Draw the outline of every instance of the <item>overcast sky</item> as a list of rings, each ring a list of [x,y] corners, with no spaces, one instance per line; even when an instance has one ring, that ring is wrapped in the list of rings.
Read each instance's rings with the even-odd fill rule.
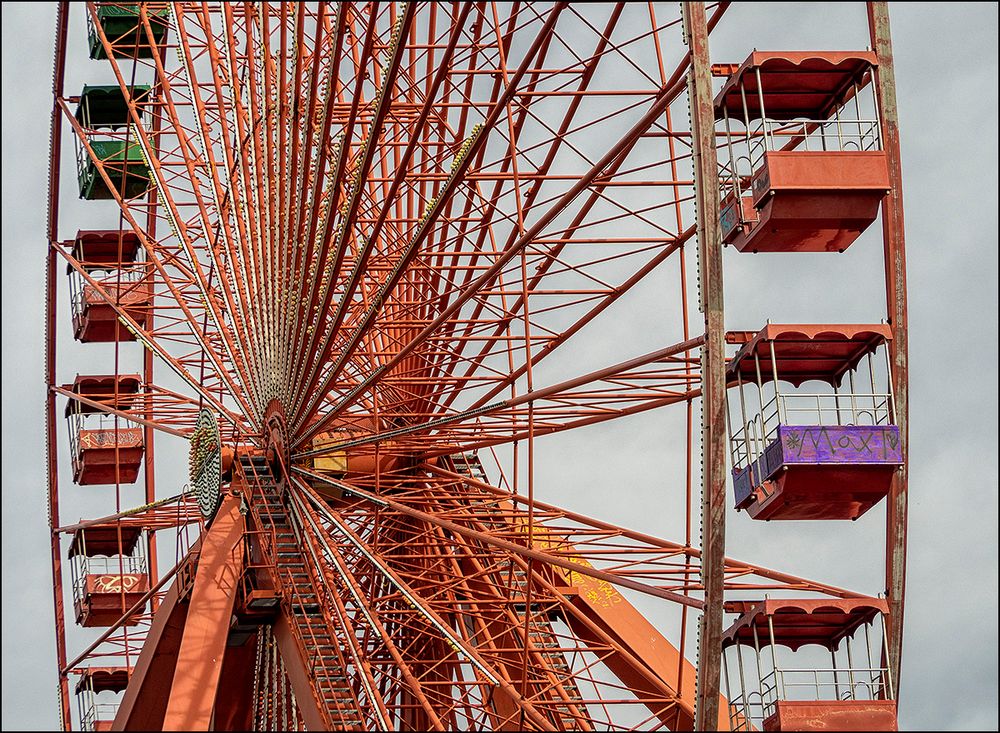
[[[997,729],[997,4],[892,4],[891,10],[902,143],[910,307],[911,421],[911,509],[904,665],[900,704],[901,729]],[[2,728],[47,729],[57,725],[56,683],[45,494],[43,410],[43,306],[46,192],[54,4],[3,3],[3,89],[3,681]],[[726,254],[727,326],[751,329],[768,317],[788,321],[864,322],[882,275],[879,251],[858,244],[842,257],[776,259]],[[730,516],[729,554],[872,593],[880,590],[882,508],[829,536],[795,523],[761,525]],[[804,7],[737,2],[712,38],[713,61],[741,61],[749,49],[862,47],[864,5],[820,4]],[[544,497],[594,515],[609,511],[605,485],[596,483],[603,455],[581,449],[579,462],[540,462],[538,483],[574,485],[574,492]],[[604,433],[641,485],[656,443],[657,417],[648,415]],[[665,536],[659,517],[636,502],[613,520]],[[843,294],[834,306],[815,297],[816,272],[821,267],[829,291]],[[72,365],[64,366],[60,379],[71,377]],[[73,179],[68,160],[63,178]]]

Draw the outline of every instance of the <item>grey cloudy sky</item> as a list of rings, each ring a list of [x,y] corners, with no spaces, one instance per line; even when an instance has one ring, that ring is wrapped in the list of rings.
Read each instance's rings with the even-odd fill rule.
[[[910,305],[911,419],[911,511],[904,664],[900,708],[901,729],[997,729],[997,4],[895,3],[891,8],[902,141]],[[3,637],[2,728],[47,730],[57,725],[56,684],[46,519],[43,426],[43,281],[48,143],[54,4],[3,3],[3,464]],[[766,320],[864,322],[872,318],[872,292],[880,298],[881,263],[877,248],[856,245],[842,257],[776,259],[726,254],[727,326],[751,329]],[[880,589],[882,507],[828,535],[795,523],[761,525],[730,516],[729,554],[873,593]],[[714,61],[741,61],[750,48],[848,48],[862,45],[864,5],[833,3],[802,5],[737,3],[711,40]],[[573,491],[544,497],[589,514],[603,516],[666,537],[660,513],[645,511],[640,501],[611,503],[600,479],[602,454],[585,450],[571,463],[539,461],[538,484],[573,485]],[[668,435],[652,413],[606,429],[602,439],[616,447],[636,486],[648,481],[650,456]],[[816,268],[822,268],[824,288],[841,296],[833,301],[816,297]],[[760,282],[782,283],[782,287],[759,288]]]

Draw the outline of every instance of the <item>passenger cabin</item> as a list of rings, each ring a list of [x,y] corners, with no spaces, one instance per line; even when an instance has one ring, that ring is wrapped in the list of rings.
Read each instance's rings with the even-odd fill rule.
[[[131,668],[123,666],[119,667],[86,667],[82,669],[75,688],[81,731],[110,731],[119,706],[119,702],[108,702],[109,695],[120,693],[126,689],[131,673]],[[103,693],[109,693],[104,695],[103,701],[99,701],[99,696]]]
[[[68,389],[85,400],[71,399],[66,407],[74,481],[79,485],[128,484],[136,481],[144,452],[143,430],[131,422],[102,410],[100,406],[116,410],[129,410],[139,394],[142,378],[137,374],[125,375],[79,375]]]
[[[729,332],[727,342],[741,346],[727,367],[727,381],[731,389],[729,403],[730,443],[736,507],[756,519],[856,519],[887,495],[894,473],[903,460],[892,392],[888,344],[892,337],[889,325],[768,325],[758,333]],[[822,385],[812,392],[802,388],[807,381]],[[739,418],[733,418],[733,404],[738,404]]]
[[[888,652],[885,633],[886,601],[874,598],[830,599],[735,601],[725,603],[726,612],[740,614],[723,636],[723,673],[729,705],[731,730],[800,731],[897,731],[896,704],[890,670],[881,661]]]
[[[123,59],[153,59],[154,45],[150,43],[150,33],[156,46],[161,46],[165,41],[169,20],[169,8],[167,3],[143,3],[149,23],[149,33],[141,17],[139,4],[104,2],[95,3],[96,22],[91,13],[87,13],[90,58],[97,60],[108,59],[109,55],[101,37],[101,30],[111,47],[111,56]]]
[[[87,200],[104,200],[114,198],[114,193],[101,174],[102,169],[107,174],[114,191],[126,199],[138,197],[145,193],[150,185],[150,171],[135,131],[130,128],[129,99],[133,102],[140,120],[149,98],[149,86],[132,86],[128,92],[128,99],[120,86],[97,86],[85,85],[81,94],[75,117],[87,133],[87,140],[93,154],[77,139],[78,180],[80,197]]]
[[[135,523],[123,522],[89,525],[75,532],[69,550],[72,573],[76,622],[83,627],[106,627],[114,624],[150,590],[145,555],[140,540],[143,536],[144,527]],[[125,625],[136,625],[143,607],[129,617]]]
[[[888,165],[882,143],[874,78],[877,61],[874,52],[754,52],[727,79],[715,100],[716,121],[724,126],[727,144],[720,152],[720,219],[723,241],[742,252],[819,252],[844,251],[876,218],[880,202],[889,189]]]
[[[135,341],[135,335],[119,319],[114,303],[140,326],[145,324],[151,301],[151,293],[143,265],[138,260],[141,249],[136,232],[123,230],[77,231],[72,255],[81,265],[89,280],[71,265],[66,266],[70,284],[74,338],[85,343],[96,342]],[[99,292],[98,285],[107,294],[107,298]]]

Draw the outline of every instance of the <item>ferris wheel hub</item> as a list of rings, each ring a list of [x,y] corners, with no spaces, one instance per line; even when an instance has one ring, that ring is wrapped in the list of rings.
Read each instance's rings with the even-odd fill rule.
[[[251,726],[263,729],[502,728],[516,718],[532,729],[606,729],[642,719],[644,728],[895,729],[906,541],[906,306],[898,131],[886,3],[869,3],[870,51],[753,52],[743,64],[711,64],[708,35],[729,4],[682,3],[678,14],[627,4],[479,6],[310,3],[223,4],[185,14],[183,3],[58,3],[46,277],[46,413],[50,533],[62,720],[70,728],[69,675],[81,674],[79,727],[168,729]],[[721,242],[738,252],[843,252],[882,217],[888,324],[771,324],[760,332],[727,332]],[[869,597],[725,557],[729,486],[739,509],[753,520],[852,520],[886,501],[886,599]],[[115,365],[60,387],[56,379],[80,354],[57,360],[56,273],[66,260],[73,332],[79,344],[114,343]],[[686,455],[648,480],[619,481],[632,462],[613,443],[659,426],[675,431],[672,411],[687,405],[687,431],[674,436]],[[72,479],[77,485],[110,485],[102,518],[62,526],[55,396],[66,397]],[[117,230],[79,229],[73,241],[60,241],[60,154],[72,141],[76,150],[76,196],[121,209]],[[657,483],[687,485],[685,545],[617,526],[616,514],[658,502]],[[105,61],[119,83],[84,86],[78,97],[65,97],[69,15],[86,16],[90,57]],[[158,499],[157,469],[175,463],[177,446],[153,449],[159,432],[188,437],[189,482],[178,496]],[[613,485],[597,519],[538,500],[548,484],[559,494]],[[826,646],[835,669],[777,669],[773,647],[791,655],[802,645]],[[75,623],[109,630],[67,667],[67,636]],[[172,688],[158,684],[156,667],[130,664],[133,642],[147,659],[171,659]],[[683,606],[663,624],[625,593]],[[94,700],[101,691],[127,691],[111,721]],[[673,264],[680,277],[669,307],[656,279]],[[142,477],[147,504],[121,512],[121,499]],[[175,530],[175,569],[162,576],[156,562],[170,550],[163,531]],[[781,289],[792,271],[777,269],[755,285]],[[751,642],[757,657],[757,680],[742,665]],[[75,532],[66,566],[58,532]],[[816,267],[816,298],[834,284]],[[872,392],[854,390],[865,362]],[[733,652],[739,673],[738,698],[730,695]],[[141,357],[142,373],[122,374],[119,367]],[[754,589],[777,592],[779,599],[747,600]],[[635,306],[658,308],[650,329]],[[803,694],[784,700],[785,675]],[[702,405],[702,430],[693,427],[695,399]],[[696,295],[685,263],[698,264]],[[705,516],[696,544],[689,529]],[[726,410],[741,409],[740,430]]]

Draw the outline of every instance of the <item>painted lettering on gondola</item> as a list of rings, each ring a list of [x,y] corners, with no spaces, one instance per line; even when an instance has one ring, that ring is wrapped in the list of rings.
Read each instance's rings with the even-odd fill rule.
[[[132,284],[119,284],[105,280],[98,283],[111,298],[106,298],[92,285],[86,285],[83,290],[83,298],[86,305],[91,306],[109,304],[117,302],[121,306],[130,306],[144,302],[148,299],[148,294],[144,290],[138,289]],[[137,312],[130,312],[131,316],[135,317]]]
[[[114,448],[116,444],[120,447],[131,447],[140,445],[142,438],[141,430],[136,428],[119,428],[118,433],[114,430],[80,430],[80,446],[84,449]]]
[[[113,593],[130,592],[138,588],[141,584],[142,576],[134,574],[128,574],[124,575],[108,575],[92,576],[91,580],[92,588],[94,593]]]
[[[803,427],[781,426],[781,433],[786,461],[814,461],[863,462],[867,461],[894,462],[901,460],[898,428],[894,426],[809,426]]]
[[[723,236],[727,235],[739,224],[737,210],[735,201],[721,211],[720,218],[720,226]]]

